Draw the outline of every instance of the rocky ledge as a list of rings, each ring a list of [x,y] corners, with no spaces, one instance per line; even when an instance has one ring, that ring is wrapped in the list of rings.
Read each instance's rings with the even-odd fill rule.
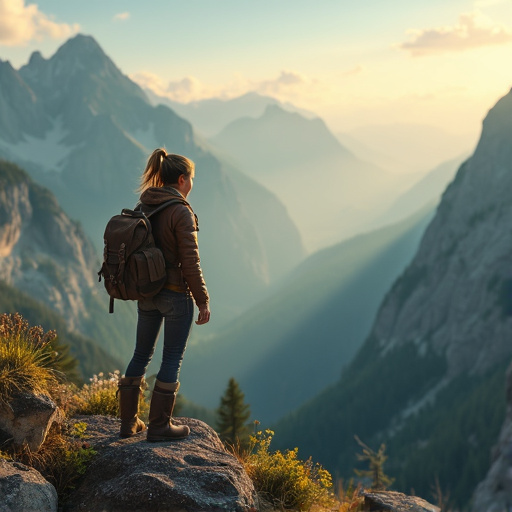
[[[179,417],[176,423],[187,424],[191,430],[190,436],[184,439],[158,443],[147,443],[144,432],[130,439],[119,439],[119,419],[100,416],[79,417],[88,425],[87,432],[91,444],[98,453],[88,468],[87,473],[62,508],[67,512],[84,511],[90,512],[119,511],[199,512],[208,511],[248,512],[257,510],[256,495],[252,482],[237,459],[227,452],[214,430],[200,420]]]

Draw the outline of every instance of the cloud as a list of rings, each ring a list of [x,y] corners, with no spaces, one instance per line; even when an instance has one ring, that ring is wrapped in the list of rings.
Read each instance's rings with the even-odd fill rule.
[[[151,90],[157,94],[161,95],[161,93],[165,91],[166,86],[162,79],[158,75],[144,71],[143,71],[129,75],[130,79],[131,79],[143,88]]]
[[[236,75],[231,81],[218,85],[211,85],[203,83],[196,77],[188,76],[178,80],[166,83],[158,76],[152,73],[140,72],[129,76],[142,87],[152,90],[156,94],[181,103],[186,103],[208,98],[216,98],[227,99],[237,97],[249,92],[256,92],[263,95],[268,95],[283,101],[293,101],[305,96],[317,95],[323,89],[319,82],[293,71],[283,70],[276,79],[254,81]]]
[[[478,47],[501,44],[512,42],[512,28],[492,22],[487,16],[477,10],[472,12],[460,14],[458,24],[451,26],[446,26],[432,29],[416,30],[409,31],[412,37],[408,42],[400,44],[399,48],[410,51],[413,56],[420,56],[428,54],[455,51],[462,51]]]
[[[319,80],[310,78],[304,75],[294,71],[283,70],[277,78],[272,80],[265,80],[258,82],[252,82],[245,92],[254,91],[264,95],[268,95],[285,102],[300,102],[307,97],[309,102],[317,99],[326,92],[326,87]]]
[[[207,97],[218,96],[223,96],[222,90],[207,86],[198,79],[192,76],[188,76],[176,81],[164,82],[158,75],[148,72],[139,72],[129,77],[145,89],[149,89],[159,96],[166,97],[177,102],[185,103]]]
[[[365,67],[361,65],[357,65],[352,68],[345,70],[341,72],[341,75],[346,77],[350,76],[354,76],[360,74],[365,71]]]
[[[129,19],[131,15],[129,12],[123,12],[115,15],[113,18],[116,21],[125,21]]]
[[[303,76],[296,72],[290,71],[281,71],[280,75],[275,79],[262,81],[257,84],[256,89],[259,92],[263,94],[278,95],[299,87],[307,83],[307,79]]]
[[[201,81],[196,78],[191,76],[188,76],[178,81],[173,81],[169,82],[165,91],[167,96],[178,102],[186,102],[201,98],[209,94],[209,88],[204,85]]]
[[[0,45],[11,46],[22,46],[33,40],[40,41],[47,38],[56,39],[66,38],[78,32],[80,28],[78,24],[69,25],[69,24],[55,22],[52,17],[41,12],[36,4],[25,5],[25,0],[0,0]]]

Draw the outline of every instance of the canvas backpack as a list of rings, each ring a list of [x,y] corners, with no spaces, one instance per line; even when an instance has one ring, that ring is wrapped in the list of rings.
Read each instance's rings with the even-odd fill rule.
[[[113,216],[107,223],[104,234],[104,256],[102,266],[98,273],[100,282],[103,275],[105,288],[110,296],[109,314],[114,312],[114,299],[127,300],[139,300],[156,295],[163,287],[166,281],[166,268],[164,256],[160,248],[156,247],[151,226],[150,217],[171,205],[177,203],[188,204],[177,197],[162,204],[146,215],[140,210],[140,204],[136,206],[134,210],[123,209],[120,215]]]

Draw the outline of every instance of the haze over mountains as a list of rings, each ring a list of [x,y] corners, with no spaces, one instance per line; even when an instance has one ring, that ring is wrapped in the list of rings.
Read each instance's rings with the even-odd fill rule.
[[[261,116],[269,105],[275,105],[287,111],[299,113],[304,117],[309,118],[317,117],[314,113],[306,111],[287,103],[283,103],[276,99],[268,96],[264,96],[254,92],[250,92],[238,97],[230,99],[220,99],[214,98],[186,103],[181,103],[157,95],[149,89],[144,89],[153,105],[163,104],[168,106],[179,115],[191,122],[195,130],[206,137],[211,137],[217,134],[230,123],[242,117],[248,117],[257,118]]]
[[[433,169],[425,176],[415,183],[398,198],[376,221],[376,226],[385,225],[397,221],[403,218],[406,213],[412,214],[418,210],[418,208],[431,204],[437,205],[441,198],[442,194],[446,188],[453,179],[458,169],[468,155],[464,154],[457,158],[442,163]]]
[[[460,154],[467,152],[476,145],[476,134],[472,136],[473,127],[465,134],[453,134],[441,128],[427,125],[401,124],[360,126],[352,129],[345,133],[336,134],[343,144],[371,162],[377,162],[386,168],[403,173],[425,172],[435,167],[444,161],[452,160]]]
[[[191,344],[188,349],[181,380],[190,398],[203,405],[215,408],[227,382],[226,376],[234,376],[240,384],[251,407],[252,416],[267,425],[293,410],[339,378],[343,367],[349,364],[367,335],[380,302],[393,282],[413,256],[425,228],[433,213],[433,207],[428,207],[413,216],[395,225],[356,237],[318,252],[309,257],[286,278],[275,286],[271,295],[203,343]]]
[[[400,194],[396,188],[402,186],[396,176],[358,158],[341,145],[329,131],[321,118],[307,119],[297,113],[288,112],[276,105],[269,105],[262,116],[256,119],[247,117],[233,121],[218,134],[211,138],[211,142],[236,164],[261,183],[275,191],[283,200],[298,225],[307,247],[311,249],[329,245],[362,231],[392,199]]]

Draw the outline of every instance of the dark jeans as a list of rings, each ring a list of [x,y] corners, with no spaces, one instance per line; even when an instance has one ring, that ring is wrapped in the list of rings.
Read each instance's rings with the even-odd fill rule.
[[[157,379],[166,383],[177,382],[193,319],[194,309],[193,299],[189,294],[176,292],[168,289],[164,289],[155,296],[138,302],[138,317],[136,347],[132,358],[125,373],[126,377],[136,377],[144,375],[153,355],[163,319],[164,321],[164,338],[163,355],[160,369],[157,375]]]

